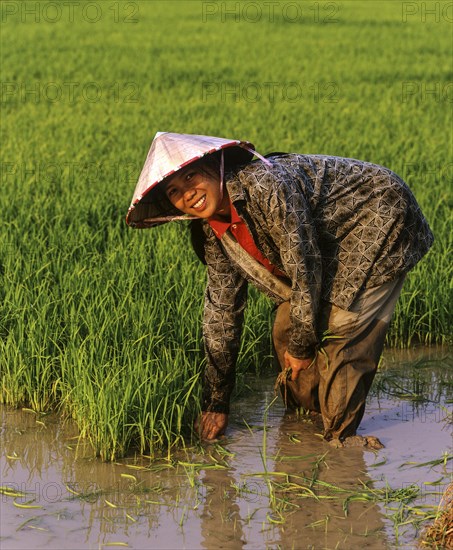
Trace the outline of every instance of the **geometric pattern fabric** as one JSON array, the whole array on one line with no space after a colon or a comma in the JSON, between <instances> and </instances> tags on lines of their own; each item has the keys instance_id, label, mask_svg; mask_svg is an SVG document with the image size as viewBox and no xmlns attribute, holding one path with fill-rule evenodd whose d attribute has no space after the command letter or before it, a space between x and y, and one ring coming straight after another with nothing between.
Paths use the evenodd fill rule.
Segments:
<instances>
[{"instance_id":1,"label":"geometric pattern fabric","mask_svg":"<svg viewBox=\"0 0 453 550\"><path fill-rule=\"evenodd\" d=\"M399 176L387 168L359 160L321 155L283 154L267 157L272 163L271 168L260 161L255 161L225 176L225 184L232 202L251 233L258 248L265 257L287 275L292 287L290 313L292 331L288 351L298 358L311 356L320 338L318 331L318 315L322 299L344 309L348 309L361 290L382 285L399 277L414 267L433 244L433 235L411 191ZM234 381L234 372L238 352L247 292L246 275L229 259L206 221L203 225L206 237L205 250L208 267L208 282L205 301L203 330L207 359L205 374L203 410L227 412Z\"/></svg>"}]
</instances>

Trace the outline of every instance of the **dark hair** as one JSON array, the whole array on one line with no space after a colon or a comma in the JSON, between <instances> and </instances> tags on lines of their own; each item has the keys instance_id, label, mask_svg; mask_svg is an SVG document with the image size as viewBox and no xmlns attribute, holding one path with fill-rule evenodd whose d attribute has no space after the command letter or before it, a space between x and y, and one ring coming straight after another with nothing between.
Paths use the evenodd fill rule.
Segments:
<instances>
[{"instance_id":1,"label":"dark hair","mask_svg":"<svg viewBox=\"0 0 453 550\"><path fill-rule=\"evenodd\" d=\"M207 264L205 257L205 249L206 235L204 231L203 226L204 220L200 218L192 220L189 223L190 241L193 249L197 256L200 261L205 265Z\"/></svg>"},{"instance_id":2,"label":"dark hair","mask_svg":"<svg viewBox=\"0 0 453 550\"><path fill-rule=\"evenodd\" d=\"M198 160L193 163L194 167L199 168L202 172L206 172L212 175L218 176L220 171L220 153L216 152L205 156Z\"/></svg>"},{"instance_id":3,"label":"dark hair","mask_svg":"<svg viewBox=\"0 0 453 550\"><path fill-rule=\"evenodd\" d=\"M220 164L222 151L217 151L208 155L207 155L194 162L194 166L211 175L217 177L220 172ZM244 163L238 163L238 159L237 154L234 154L234 148L223 150L224 158L224 173L226 174L244 165Z\"/></svg>"}]
</instances>

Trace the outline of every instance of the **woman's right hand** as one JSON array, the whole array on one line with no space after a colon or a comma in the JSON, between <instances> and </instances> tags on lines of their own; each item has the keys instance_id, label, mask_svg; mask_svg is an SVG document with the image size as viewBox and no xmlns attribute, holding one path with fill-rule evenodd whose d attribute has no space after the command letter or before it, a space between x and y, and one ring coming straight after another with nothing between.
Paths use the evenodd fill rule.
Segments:
<instances>
[{"instance_id":1,"label":"woman's right hand","mask_svg":"<svg viewBox=\"0 0 453 550\"><path fill-rule=\"evenodd\" d=\"M228 424L228 414L212 412L202 412L195 422L194 427L201 439L211 440L223 435Z\"/></svg>"}]
</instances>

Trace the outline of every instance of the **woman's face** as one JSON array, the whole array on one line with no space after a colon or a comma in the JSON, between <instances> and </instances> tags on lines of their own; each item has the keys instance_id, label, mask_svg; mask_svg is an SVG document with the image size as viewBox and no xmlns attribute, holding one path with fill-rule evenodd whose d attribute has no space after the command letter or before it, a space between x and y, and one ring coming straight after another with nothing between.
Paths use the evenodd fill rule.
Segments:
<instances>
[{"instance_id":1,"label":"woman's face","mask_svg":"<svg viewBox=\"0 0 453 550\"><path fill-rule=\"evenodd\" d=\"M220 179L200 168L196 165L190 166L184 168L169 180L166 184L164 189L167 197L176 208L186 214L206 219L212 217L216 214L227 214L229 209L229 200L226 192L222 198L220 190Z\"/></svg>"}]
</instances>

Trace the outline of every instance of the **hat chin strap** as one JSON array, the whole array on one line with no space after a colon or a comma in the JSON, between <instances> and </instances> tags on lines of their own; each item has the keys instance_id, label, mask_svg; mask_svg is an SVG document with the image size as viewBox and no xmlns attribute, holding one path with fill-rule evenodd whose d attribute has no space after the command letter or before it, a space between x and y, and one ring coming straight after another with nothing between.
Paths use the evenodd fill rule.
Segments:
<instances>
[{"instance_id":1,"label":"hat chin strap","mask_svg":"<svg viewBox=\"0 0 453 550\"><path fill-rule=\"evenodd\" d=\"M221 152L220 165L220 199L219 203L221 204L223 199L224 193L224 151L222 148Z\"/></svg>"},{"instance_id":2,"label":"hat chin strap","mask_svg":"<svg viewBox=\"0 0 453 550\"><path fill-rule=\"evenodd\" d=\"M248 151L265 163L266 165L271 166L272 166L272 162L268 159L267 159L259 153L252 148L247 145L243 144L240 145L240 146Z\"/></svg>"}]
</instances>

